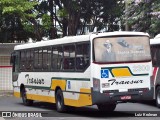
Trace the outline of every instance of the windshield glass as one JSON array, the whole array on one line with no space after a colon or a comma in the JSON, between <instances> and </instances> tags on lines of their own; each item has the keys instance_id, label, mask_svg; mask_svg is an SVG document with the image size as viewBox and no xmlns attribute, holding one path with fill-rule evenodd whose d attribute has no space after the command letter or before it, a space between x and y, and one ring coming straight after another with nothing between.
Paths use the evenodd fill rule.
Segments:
<instances>
[{"instance_id":1,"label":"windshield glass","mask_svg":"<svg viewBox=\"0 0 160 120\"><path fill-rule=\"evenodd\" d=\"M115 36L117 37L111 37L95 38L94 41L94 54L95 62L120 62L135 61L139 61L150 60L151 58L150 52L149 39L147 36L127 36L119 37Z\"/></svg>"}]
</instances>

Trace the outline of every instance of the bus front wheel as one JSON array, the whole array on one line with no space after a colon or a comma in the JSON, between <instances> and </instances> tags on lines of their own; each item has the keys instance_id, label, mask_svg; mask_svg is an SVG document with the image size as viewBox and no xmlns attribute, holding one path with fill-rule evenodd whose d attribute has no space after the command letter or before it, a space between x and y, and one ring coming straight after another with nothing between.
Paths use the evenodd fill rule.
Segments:
<instances>
[{"instance_id":1,"label":"bus front wheel","mask_svg":"<svg viewBox=\"0 0 160 120\"><path fill-rule=\"evenodd\" d=\"M116 107L116 104L98 104L97 106L100 111L114 111Z\"/></svg>"},{"instance_id":2,"label":"bus front wheel","mask_svg":"<svg viewBox=\"0 0 160 120\"><path fill-rule=\"evenodd\" d=\"M156 90L156 104L159 109L160 107L160 85Z\"/></svg>"},{"instance_id":3,"label":"bus front wheel","mask_svg":"<svg viewBox=\"0 0 160 120\"><path fill-rule=\"evenodd\" d=\"M61 89L58 89L56 93L56 107L58 112L65 112L66 108L64 104L64 99L63 94Z\"/></svg>"},{"instance_id":4,"label":"bus front wheel","mask_svg":"<svg viewBox=\"0 0 160 120\"><path fill-rule=\"evenodd\" d=\"M33 100L31 100L27 99L27 96L25 88L24 87L21 91L21 95L22 99L24 105L29 106L33 105Z\"/></svg>"}]
</instances>

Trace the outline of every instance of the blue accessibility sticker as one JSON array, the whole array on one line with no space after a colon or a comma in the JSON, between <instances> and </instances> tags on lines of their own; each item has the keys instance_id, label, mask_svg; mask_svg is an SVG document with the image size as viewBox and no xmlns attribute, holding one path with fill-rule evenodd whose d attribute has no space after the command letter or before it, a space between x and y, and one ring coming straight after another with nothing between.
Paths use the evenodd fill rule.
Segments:
<instances>
[{"instance_id":1,"label":"blue accessibility sticker","mask_svg":"<svg viewBox=\"0 0 160 120\"><path fill-rule=\"evenodd\" d=\"M107 69L101 69L101 78L109 78L109 70Z\"/></svg>"},{"instance_id":2,"label":"blue accessibility sticker","mask_svg":"<svg viewBox=\"0 0 160 120\"><path fill-rule=\"evenodd\" d=\"M68 89L71 89L71 85L70 81L67 81L68 85Z\"/></svg>"}]
</instances>

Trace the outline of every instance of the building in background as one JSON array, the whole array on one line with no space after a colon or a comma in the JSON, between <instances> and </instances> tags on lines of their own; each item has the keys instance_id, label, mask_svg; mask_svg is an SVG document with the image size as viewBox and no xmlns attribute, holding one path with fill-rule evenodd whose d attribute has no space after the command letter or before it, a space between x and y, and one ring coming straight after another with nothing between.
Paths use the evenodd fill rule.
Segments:
<instances>
[{"instance_id":1,"label":"building in background","mask_svg":"<svg viewBox=\"0 0 160 120\"><path fill-rule=\"evenodd\" d=\"M12 66L10 64L10 57L15 45L17 45L17 43L0 43L0 91L11 91L13 89L12 84Z\"/></svg>"}]
</instances>

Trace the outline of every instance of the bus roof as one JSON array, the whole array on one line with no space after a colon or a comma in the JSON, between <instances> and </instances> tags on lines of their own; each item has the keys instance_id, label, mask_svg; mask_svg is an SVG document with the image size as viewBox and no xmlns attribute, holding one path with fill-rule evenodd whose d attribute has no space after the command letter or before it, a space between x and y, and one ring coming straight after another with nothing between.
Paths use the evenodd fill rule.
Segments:
<instances>
[{"instance_id":1,"label":"bus roof","mask_svg":"<svg viewBox=\"0 0 160 120\"><path fill-rule=\"evenodd\" d=\"M150 36L146 33L140 32L132 32L120 31L116 31L118 32L113 32L97 33L93 33L86 35L70 36L65 37L51 40L43 41L41 41L33 43L27 43L15 46L14 50L18 50L31 48L42 47L48 46L61 44L78 42L89 41L97 37L109 36L113 36L128 35L133 35L146 36Z\"/></svg>"},{"instance_id":2,"label":"bus roof","mask_svg":"<svg viewBox=\"0 0 160 120\"><path fill-rule=\"evenodd\" d=\"M150 39L150 44L153 45L160 44L160 38L156 39Z\"/></svg>"}]
</instances>

